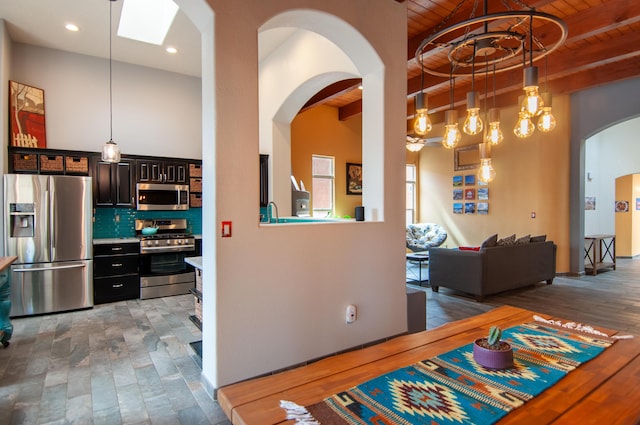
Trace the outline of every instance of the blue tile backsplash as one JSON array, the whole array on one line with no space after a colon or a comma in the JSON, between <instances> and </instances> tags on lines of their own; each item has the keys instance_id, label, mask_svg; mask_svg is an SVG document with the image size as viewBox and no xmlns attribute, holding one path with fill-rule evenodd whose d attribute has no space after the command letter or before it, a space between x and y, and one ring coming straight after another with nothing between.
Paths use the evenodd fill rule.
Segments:
<instances>
[{"instance_id":1,"label":"blue tile backsplash","mask_svg":"<svg viewBox=\"0 0 640 425\"><path fill-rule=\"evenodd\" d=\"M188 226L187 231L193 234L202 234L202 208L193 208L183 211L139 211L135 209L127 208L94 208L93 239L110 238L114 238L135 237L135 219L144 219L169 218L187 219Z\"/></svg>"}]
</instances>

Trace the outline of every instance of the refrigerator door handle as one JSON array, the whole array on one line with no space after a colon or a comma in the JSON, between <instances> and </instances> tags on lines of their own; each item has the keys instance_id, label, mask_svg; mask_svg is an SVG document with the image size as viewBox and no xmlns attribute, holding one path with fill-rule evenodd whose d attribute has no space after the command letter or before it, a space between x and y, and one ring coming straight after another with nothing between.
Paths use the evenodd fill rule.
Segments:
<instances>
[{"instance_id":1,"label":"refrigerator door handle","mask_svg":"<svg viewBox=\"0 0 640 425\"><path fill-rule=\"evenodd\" d=\"M49 217L50 245L51 259L54 260L55 238L55 232L54 227L55 219L54 215L55 207L55 201L54 203L55 196L55 192L54 185L51 178L49 178L48 185L49 191L48 189L49 195L47 198L49 201L48 209L49 207Z\"/></svg>"},{"instance_id":2,"label":"refrigerator door handle","mask_svg":"<svg viewBox=\"0 0 640 425\"><path fill-rule=\"evenodd\" d=\"M86 267L86 263L76 263L74 264L64 265L48 267L48 266L39 267L23 268L12 268L11 271L14 272L26 273L27 272L39 272L53 270L69 269L78 268L82 268Z\"/></svg>"}]
</instances>

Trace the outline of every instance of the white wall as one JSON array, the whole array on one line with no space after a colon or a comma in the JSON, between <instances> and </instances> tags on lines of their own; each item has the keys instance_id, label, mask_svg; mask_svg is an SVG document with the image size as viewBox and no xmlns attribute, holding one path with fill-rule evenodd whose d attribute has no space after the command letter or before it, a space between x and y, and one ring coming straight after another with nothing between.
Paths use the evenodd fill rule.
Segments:
<instances>
[{"instance_id":1,"label":"white wall","mask_svg":"<svg viewBox=\"0 0 640 425\"><path fill-rule=\"evenodd\" d=\"M202 135L201 112L202 108L200 79L194 77L113 61L113 138L120 146L122 153L200 159ZM16 43L12 45L10 79L43 89L45 93L45 116L48 148L94 151L100 151L102 146L109 138L109 67L108 60L51 49ZM8 84L3 83L0 89L4 91Z\"/></svg>"},{"instance_id":2,"label":"white wall","mask_svg":"<svg viewBox=\"0 0 640 425\"><path fill-rule=\"evenodd\" d=\"M7 168L7 151L4 147L8 146L9 137L8 120L9 113L8 106L8 90L3 88L8 88L10 58L11 50L11 43L6 26L5 21L0 18L0 83L4 83L0 88L0 146L3 146L0 150L0 166L4 172ZM0 184L0 199L4 199L4 189L2 184ZM4 242L0 247L0 255L4 255ZM1 221L5 220L2 217Z\"/></svg>"},{"instance_id":3,"label":"white wall","mask_svg":"<svg viewBox=\"0 0 640 425\"><path fill-rule=\"evenodd\" d=\"M615 214L614 210L615 192L615 179L628 174L640 173L640 145L637 141L637 136L640 132L640 116L615 125L587 139L585 143L585 197L596 197L596 210L584 211L585 219L585 234L615 234ZM591 180L587 177L590 172Z\"/></svg>"},{"instance_id":4,"label":"white wall","mask_svg":"<svg viewBox=\"0 0 640 425\"><path fill-rule=\"evenodd\" d=\"M210 164L208 156L204 154L205 168L215 167L217 176L215 205L204 205L203 217L209 217L214 207L218 222L203 223L205 243L215 238L217 253L204 252L204 292L216 294L204 296L203 376L214 388L406 331L406 308L404 256L404 211L400 206L404 201L404 144L397 143L398 135L404 135L406 121L406 4L385 0L329 0L321 2L310 0L284 0L276 2L208 0L215 14L215 76L216 86L215 137L215 164ZM381 188L374 201L384 205L384 214L378 222L327 224L258 226L259 194L258 156L259 148L257 32L259 27L273 17L292 8L320 10L339 17L362 34L379 55L385 71L376 77L383 81L381 95L374 106L366 106L363 118L363 133L378 127L383 141L378 152L380 166L366 171ZM377 107L383 110L383 123L366 125L367 107L371 111ZM221 220L233 221L233 238L220 238L217 233ZM358 320L348 326L344 321L345 307L352 303L358 306Z\"/></svg>"}]
</instances>

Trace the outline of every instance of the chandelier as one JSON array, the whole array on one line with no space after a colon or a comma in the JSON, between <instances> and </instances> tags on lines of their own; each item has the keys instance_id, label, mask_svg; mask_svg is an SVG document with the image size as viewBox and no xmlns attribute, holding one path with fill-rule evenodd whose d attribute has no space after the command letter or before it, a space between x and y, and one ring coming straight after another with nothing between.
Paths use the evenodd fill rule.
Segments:
<instances>
[{"instance_id":1,"label":"chandelier","mask_svg":"<svg viewBox=\"0 0 640 425\"><path fill-rule=\"evenodd\" d=\"M445 113L445 134L441 143L447 148L455 148L461 139L462 132L469 135L483 134L483 143L496 145L503 139L499 109L495 108L495 74L523 68L523 94L519 109L519 119L514 128L514 134L520 138L529 137L535 129L532 119L538 118L538 129L543 132L552 130L556 122L551 112L551 94L539 92L538 69L534 63L550 54L563 44L567 37L567 24L559 18L550 14L537 11L520 0L505 0L493 2L496 9L502 4L501 10L489 11L489 0L483 0L483 11L478 10L480 0L461 0L429 37L425 38L416 50L415 59L421 70L421 96L423 92L424 74L447 78L450 86L450 107ZM465 120L460 130L453 95L456 79L471 79L471 91L467 93L467 107ZM484 107L482 109L480 93L474 89L476 77L484 74L485 79ZM488 91L486 82L492 74L494 107L487 108ZM469 10L469 18L456 23L451 23L453 15ZM483 164L490 163L491 158L485 156Z\"/></svg>"},{"instance_id":2,"label":"chandelier","mask_svg":"<svg viewBox=\"0 0 640 425\"><path fill-rule=\"evenodd\" d=\"M101 157L102 161L112 163L116 163L120 162L121 156L119 147L113 140L113 117L112 86L112 4L117 0L109 0L109 68L109 103L110 113L109 117L110 129L110 139L103 145Z\"/></svg>"}]
</instances>

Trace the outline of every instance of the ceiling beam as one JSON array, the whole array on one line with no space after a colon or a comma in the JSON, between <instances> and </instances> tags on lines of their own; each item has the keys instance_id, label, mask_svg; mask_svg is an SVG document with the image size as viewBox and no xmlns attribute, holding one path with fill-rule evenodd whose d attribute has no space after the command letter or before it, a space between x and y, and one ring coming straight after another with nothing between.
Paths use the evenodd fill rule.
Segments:
<instances>
[{"instance_id":1,"label":"ceiling beam","mask_svg":"<svg viewBox=\"0 0 640 425\"><path fill-rule=\"evenodd\" d=\"M352 79L347 79L339 81L324 88L317 93L301 108L300 113L314 106L324 103L329 100L335 98L356 88L362 84L362 78L354 78Z\"/></svg>"}]
</instances>

